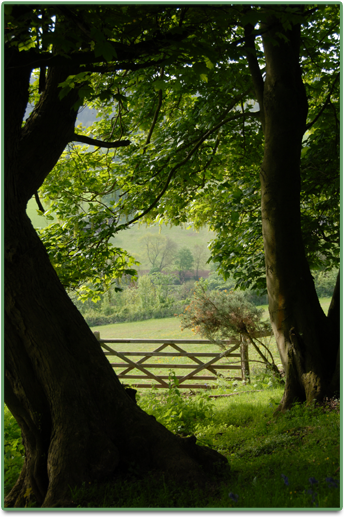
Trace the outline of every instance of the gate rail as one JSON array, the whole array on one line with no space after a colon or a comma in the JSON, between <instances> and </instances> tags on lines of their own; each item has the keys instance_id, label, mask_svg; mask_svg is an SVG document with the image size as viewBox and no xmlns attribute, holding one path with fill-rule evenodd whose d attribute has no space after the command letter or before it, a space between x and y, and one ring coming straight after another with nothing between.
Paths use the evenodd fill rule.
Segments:
<instances>
[{"instance_id":1,"label":"gate rail","mask_svg":"<svg viewBox=\"0 0 344 518\"><path fill-rule=\"evenodd\" d=\"M126 380L150 380L152 383L133 383L134 386L141 388L169 388L168 382L169 376L153 373L151 369L176 369L192 370L186 374L177 376L180 388L208 388L206 383L191 383L195 381L216 381L219 375L217 371L225 372L238 370L240 375L230 377L237 380L244 380L249 370L247 351L247 345L243 339L222 341L224 346L234 345L222 352L189 352L180 347L180 345L215 345L210 340L150 339L101 339L99 331L94 333L107 357L116 356L121 362L110 361L110 365L115 368L118 378ZM125 344L162 344L152 351L127 351L119 350L119 346ZM169 363L165 364L146 362L154 357L166 358L173 357L183 357L191 359L195 363ZM236 362L217 363L224 359L235 359ZM170 352L161 352L169 346L174 350ZM139 374L128 374L135 369L140 370ZM207 375L196 375L205 370ZM133 357L142 357L134 361ZM205 361L206 357L210 359Z\"/></svg>"}]
</instances>

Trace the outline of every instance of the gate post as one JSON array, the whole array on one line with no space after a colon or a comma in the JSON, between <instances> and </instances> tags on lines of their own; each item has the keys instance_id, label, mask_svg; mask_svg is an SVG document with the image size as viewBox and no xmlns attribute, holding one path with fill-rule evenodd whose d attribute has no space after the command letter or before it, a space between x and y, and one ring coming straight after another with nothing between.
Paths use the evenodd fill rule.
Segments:
<instances>
[{"instance_id":1,"label":"gate post","mask_svg":"<svg viewBox=\"0 0 344 518\"><path fill-rule=\"evenodd\" d=\"M248 348L248 344L246 339L242 334L241 337L241 342L240 346L241 358L241 370L242 380L247 381L245 382L250 383L250 372L249 365Z\"/></svg>"},{"instance_id":2,"label":"gate post","mask_svg":"<svg viewBox=\"0 0 344 518\"><path fill-rule=\"evenodd\" d=\"M99 343L100 339L100 332L98 331L94 331L94 335L98 341Z\"/></svg>"}]
</instances>

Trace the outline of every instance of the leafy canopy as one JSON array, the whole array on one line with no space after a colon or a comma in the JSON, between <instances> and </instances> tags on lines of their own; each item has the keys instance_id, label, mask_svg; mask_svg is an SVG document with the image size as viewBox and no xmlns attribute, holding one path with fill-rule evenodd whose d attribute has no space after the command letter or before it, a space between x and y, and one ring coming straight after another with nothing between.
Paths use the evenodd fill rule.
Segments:
<instances>
[{"instance_id":1,"label":"leafy canopy","mask_svg":"<svg viewBox=\"0 0 344 518\"><path fill-rule=\"evenodd\" d=\"M269 6L227 4L214 6L130 5L28 7L25 17L14 20L8 5L8 39L23 53L39 55L44 65L46 55L57 61L68 58L76 69L60 87L59 98L76 88L79 92L79 104L97 110L98 118L91 127L77 127L78 139L66 149L59 162L40 189L41 201L48 206L47 215L57 215L57 221L40 233L53 263L66 284L75 288L85 286L87 279L104 290L114 276L132 272L134 260L114 245L117 232L140 219L148 222L193 223L197 228L207 224L217 234L210 246L213 260L217 262L223 275L233 274L238 285L264 289L265 283L263 243L261 233L259 167L262 160L264 142L258 105L256 101L248 61L253 54L263 74L266 64L262 48L261 34L269 8L287 29L293 23L301 23L300 59L309 107L302 152L300 205L304 240L308 259L312 268L338 266L339 256L339 4L307 6L302 11L290 5ZM42 71L32 85L31 102L38 102ZM78 16L78 31L68 31ZM57 54L52 58L51 48L57 48ZM115 147L109 145L114 142L123 143ZM64 41L59 40L59 29Z\"/></svg>"}]
</instances>

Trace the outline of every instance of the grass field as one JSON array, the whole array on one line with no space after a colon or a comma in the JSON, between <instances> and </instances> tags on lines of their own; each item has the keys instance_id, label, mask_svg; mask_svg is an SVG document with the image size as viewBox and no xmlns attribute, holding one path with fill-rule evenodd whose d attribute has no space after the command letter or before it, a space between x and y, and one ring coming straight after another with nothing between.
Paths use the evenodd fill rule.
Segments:
<instances>
[{"instance_id":1,"label":"grass field","mask_svg":"<svg viewBox=\"0 0 344 518\"><path fill-rule=\"evenodd\" d=\"M218 473L218 478L201 487L193 484L181 484L150 473L142 475L133 469L127 475L100 483L90 483L70 488L72 507L89 510L105 509L134 510L236 510L338 510L342 504L340 477L340 424L339 401L331 400L320 406L296 404L284 414L274 414L283 393L283 388L268 376L255 373L249 386L236 381L220 380L214 389L184 392L173 386L168 390L138 390L137 401L139 406L172 432L184 436L194 435L199 445L209 447L221 453L228 461L226 472ZM164 319L96 327L104 338L116 337L195 338L191 330L181 331L178 318ZM4 491L7 495L19 476L24 460L24 450L18 425L5 405L4 413ZM29 506L33 510L37 505L32 496Z\"/></svg>"}]
</instances>

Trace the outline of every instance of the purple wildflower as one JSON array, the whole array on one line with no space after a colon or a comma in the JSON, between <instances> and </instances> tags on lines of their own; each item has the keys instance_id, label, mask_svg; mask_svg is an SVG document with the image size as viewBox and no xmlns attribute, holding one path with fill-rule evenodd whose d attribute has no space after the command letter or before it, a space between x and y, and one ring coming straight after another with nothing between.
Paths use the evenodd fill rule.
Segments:
<instances>
[{"instance_id":1,"label":"purple wildflower","mask_svg":"<svg viewBox=\"0 0 344 518\"><path fill-rule=\"evenodd\" d=\"M310 477L309 480L309 481L311 485L318 484L318 479L317 481L314 477Z\"/></svg>"},{"instance_id":2,"label":"purple wildflower","mask_svg":"<svg viewBox=\"0 0 344 518\"><path fill-rule=\"evenodd\" d=\"M235 502L237 502L239 497L238 496L238 495L231 492L229 494L229 498L230 498Z\"/></svg>"},{"instance_id":3,"label":"purple wildflower","mask_svg":"<svg viewBox=\"0 0 344 518\"><path fill-rule=\"evenodd\" d=\"M312 503L315 503L316 498L317 494L315 491L314 493L312 489L308 489L306 492L310 495L312 496ZM318 507L318 505L316 502L316 506Z\"/></svg>"},{"instance_id":4,"label":"purple wildflower","mask_svg":"<svg viewBox=\"0 0 344 518\"><path fill-rule=\"evenodd\" d=\"M289 486L289 482L288 477L283 474L281 474L281 476L286 486Z\"/></svg>"},{"instance_id":5,"label":"purple wildflower","mask_svg":"<svg viewBox=\"0 0 344 518\"><path fill-rule=\"evenodd\" d=\"M325 479L328 484L328 487L338 487L339 484L338 480L336 480L331 477L328 477Z\"/></svg>"}]
</instances>

